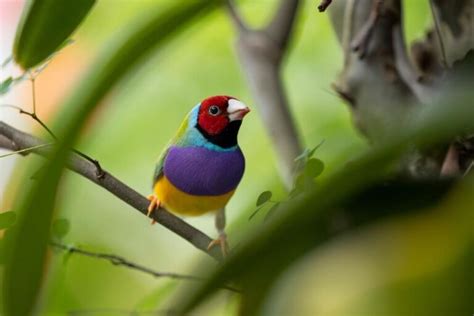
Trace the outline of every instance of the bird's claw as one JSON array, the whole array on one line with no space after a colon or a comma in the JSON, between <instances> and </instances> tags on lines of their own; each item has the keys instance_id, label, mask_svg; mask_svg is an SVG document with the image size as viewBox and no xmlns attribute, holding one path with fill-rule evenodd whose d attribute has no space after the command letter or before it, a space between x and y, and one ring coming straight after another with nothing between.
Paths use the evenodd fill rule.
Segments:
<instances>
[{"instance_id":1,"label":"bird's claw","mask_svg":"<svg viewBox=\"0 0 474 316\"><path fill-rule=\"evenodd\" d=\"M146 198L150 201L150 203L147 210L147 217L151 217L152 212L161 206L161 202L153 193ZM152 225L156 223L156 222L153 218L151 225L152 223Z\"/></svg>"},{"instance_id":2,"label":"bird's claw","mask_svg":"<svg viewBox=\"0 0 474 316\"><path fill-rule=\"evenodd\" d=\"M225 233L221 233L218 238L219 239L212 240L209 244L207 248L208 252L210 250L215 246L219 244L222 252L222 254L225 258L228 255L229 251L229 246L227 241L227 237Z\"/></svg>"}]
</instances>

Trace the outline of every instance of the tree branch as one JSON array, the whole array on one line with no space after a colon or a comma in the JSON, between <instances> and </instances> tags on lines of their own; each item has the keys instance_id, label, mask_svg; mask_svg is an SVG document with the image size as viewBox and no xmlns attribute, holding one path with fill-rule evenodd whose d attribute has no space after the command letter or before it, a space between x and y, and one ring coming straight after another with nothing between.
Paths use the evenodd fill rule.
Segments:
<instances>
[{"instance_id":1,"label":"tree branch","mask_svg":"<svg viewBox=\"0 0 474 316\"><path fill-rule=\"evenodd\" d=\"M236 28L238 34L237 49L239 58L250 88L260 112L261 117L275 149L282 178L288 188L292 187L295 168L294 160L303 150L284 89L280 74L281 65L293 26L298 6L300 0L281 0L278 8L270 23L261 29L248 29ZM236 15L231 0L227 0L230 17L235 20Z\"/></svg>"},{"instance_id":2,"label":"tree branch","mask_svg":"<svg viewBox=\"0 0 474 316\"><path fill-rule=\"evenodd\" d=\"M318 7L319 12L323 12L329 7L332 2L332 0L322 0Z\"/></svg>"},{"instance_id":3,"label":"tree branch","mask_svg":"<svg viewBox=\"0 0 474 316\"><path fill-rule=\"evenodd\" d=\"M34 110L31 112L24 110L20 107L15 105L8 104L4 104L0 105L0 107L5 107L12 108L18 110L20 114L26 115L30 117L42 126L55 141L59 140L57 137L52 131L39 117L36 113L35 98L35 93L34 84L35 80L33 76L31 80L33 89L32 88L33 96L33 106ZM96 176L100 178L103 174L102 169L98 161L76 149L72 149L75 153L89 161L95 165L96 169Z\"/></svg>"},{"instance_id":4,"label":"tree branch","mask_svg":"<svg viewBox=\"0 0 474 316\"><path fill-rule=\"evenodd\" d=\"M268 34L275 42L281 50L285 49L289 40L291 32L292 31L297 10L299 4L299 0L282 0L274 16L270 22L265 29Z\"/></svg>"},{"instance_id":5,"label":"tree branch","mask_svg":"<svg viewBox=\"0 0 474 316\"><path fill-rule=\"evenodd\" d=\"M71 170L81 175L110 192L123 201L133 207L141 213L146 215L149 202L146 198L104 170L103 177L99 178L96 175L96 168L92 163L82 158L75 153L71 153L67 166ZM161 208L152 213L152 218L159 223L186 240L196 247L219 261L223 259L220 251L216 247L208 251L207 247L211 241L210 237L164 209ZM4 149L15 150L19 150L44 144L45 142L31 135L18 130L0 120L0 144ZM52 152L50 146L33 149L32 152L46 157Z\"/></svg>"},{"instance_id":6,"label":"tree branch","mask_svg":"<svg viewBox=\"0 0 474 316\"><path fill-rule=\"evenodd\" d=\"M372 35L374 32L375 26L379 20L381 13L382 0L374 0L371 11L368 19L361 29L359 31L352 42L351 47L354 51L358 53L361 59L365 57Z\"/></svg>"},{"instance_id":7,"label":"tree branch","mask_svg":"<svg viewBox=\"0 0 474 316\"><path fill-rule=\"evenodd\" d=\"M232 21L237 29L241 31L246 31L248 28L244 22L241 16L237 10L233 1L234 0L227 0L226 3L227 8Z\"/></svg>"},{"instance_id":8,"label":"tree branch","mask_svg":"<svg viewBox=\"0 0 474 316\"><path fill-rule=\"evenodd\" d=\"M78 254L80 255L98 259L106 260L114 265L121 266L135 270L151 275L155 277L163 277L182 280L201 281L205 280L205 278L198 277L190 275L186 275L174 273L166 272L160 272L153 270L149 268L127 260L123 257L111 254L94 252L82 249L72 246L62 244L55 242L51 242L50 246L56 249L64 251L70 254ZM225 286L222 288L235 292L240 292L237 289L229 286Z\"/></svg>"}]
</instances>

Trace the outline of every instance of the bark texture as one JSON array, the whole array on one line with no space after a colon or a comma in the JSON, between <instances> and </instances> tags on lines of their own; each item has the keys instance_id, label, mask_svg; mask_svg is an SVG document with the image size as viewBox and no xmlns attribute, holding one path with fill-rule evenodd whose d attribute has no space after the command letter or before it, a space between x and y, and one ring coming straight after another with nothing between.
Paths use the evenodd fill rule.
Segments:
<instances>
[{"instance_id":1,"label":"bark texture","mask_svg":"<svg viewBox=\"0 0 474 316\"><path fill-rule=\"evenodd\" d=\"M333 87L343 100L347 102L351 111L355 125L372 143L383 142L393 131L402 128L405 122L409 121L414 109L420 107L427 107L454 92L454 86L471 81L474 73L472 50L474 46L474 0L455 0L451 1L433 0L430 4L434 25L427 31L425 37L407 45L403 25L403 6L401 0L337 0L328 9L334 29L344 52L344 66ZM472 163L472 135L462 135L450 145L441 146L425 152L414 151L404 162L401 168L412 176L419 177L445 175L459 175L466 171Z\"/></svg>"}]
</instances>

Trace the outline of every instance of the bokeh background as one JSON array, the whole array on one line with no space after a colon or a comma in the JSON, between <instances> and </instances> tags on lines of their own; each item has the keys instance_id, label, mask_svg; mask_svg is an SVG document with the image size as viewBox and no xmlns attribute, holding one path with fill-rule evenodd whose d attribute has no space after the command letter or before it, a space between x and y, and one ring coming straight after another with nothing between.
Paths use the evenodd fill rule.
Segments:
<instances>
[{"instance_id":1,"label":"bokeh background","mask_svg":"<svg viewBox=\"0 0 474 316\"><path fill-rule=\"evenodd\" d=\"M124 80L103 102L88 124L77 147L100 161L103 167L129 185L146 196L149 192L156 159L190 108L209 95L226 94L238 97L254 110L245 120L238 139L248 161L244 179L227 209L231 245L236 245L246 230L262 225L264 214L259 214L249 222L248 217L255 209L255 202L260 192L271 189L276 199L284 197L285 191L277 170L275 155L239 66L234 46L236 35L224 10L218 10L188 29ZM377 302L375 294L379 287L398 282L425 272L426 265L417 270L412 267L418 260L416 253L410 262L397 250L413 240L408 237L426 230L448 248L456 250L457 236L444 226L442 214L427 224L422 217L408 223L403 219L380 224L353 235L339 239L304 259L298 267L298 273L289 272L283 287L275 289L275 302L281 302L267 309L269 315L328 315L362 315L366 307ZM342 55L327 15L317 13L315 1L306 1L301 9L283 71L284 82L294 116L305 145L309 148L325 140L315 156L325 162L326 172L346 162L368 145L353 127L348 109L332 91L330 86L342 64ZM216 264L185 242L159 225L150 226L150 221L105 191L71 172L67 172L61 186L58 207L59 216L70 220L71 228L64 242L89 249L117 254L158 271L191 273L196 263L208 260L209 265ZM168 299L177 283L188 282L159 279L94 259L55 253L43 300L43 308L51 315L73 311L98 315L112 315L134 310L153 310L162 308L161 301ZM38 115L46 121L51 121L61 104L99 53L109 45L115 34L123 32L151 7L168 5L172 0L100 0L77 32L73 35L74 43L60 52L36 81ZM0 211L8 210L17 194L22 194L17 180L23 172L27 160L39 158L10 156L0 159ZM0 60L10 56L13 39L24 1L0 0ZM427 4L421 1L404 1L406 8L406 27L409 40L423 35L422 31L431 21ZM277 0L258 0L239 3L242 14L254 25L263 24L272 14ZM45 135L35 122L11 109L0 108L0 119L21 129ZM30 83L25 81L0 100L0 104L14 104L29 109L31 105ZM219 298L201 309L203 315L235 314L235 300L224 293ZM185 219L211 236L215 235L213 216ZM429 238L420 240L417 249L426 249L426 258L438 257L438 249L429 248ZM424 262L436 271L451 258L445 253L439 262ZM0 79L20 72L13 65L1 70ZM393 256L378 256L383 251ZM361 314L353 306L360 306Z\"/></svg>"}]
</instances>

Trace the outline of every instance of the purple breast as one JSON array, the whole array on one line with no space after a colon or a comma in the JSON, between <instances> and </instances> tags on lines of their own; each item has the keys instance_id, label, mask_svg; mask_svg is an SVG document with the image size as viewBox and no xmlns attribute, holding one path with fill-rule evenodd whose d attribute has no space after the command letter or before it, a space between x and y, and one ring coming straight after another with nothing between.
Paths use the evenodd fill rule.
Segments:
<instances>
[{"instance_id":1,"label":"purple breast","mask_svg":"<svg viewBox=\"0 0 474 316\"><path fill-rule=\"evenodd\" d=\"M169 150L164 163L164 173L170 182L182 191L194 195L219 195L227 193L236 188L243 175L245 167L245 161L242 153L239 148L233 151L216 151L200 147L178 147L172 146Z\"/></svg>"}]
</instances>

